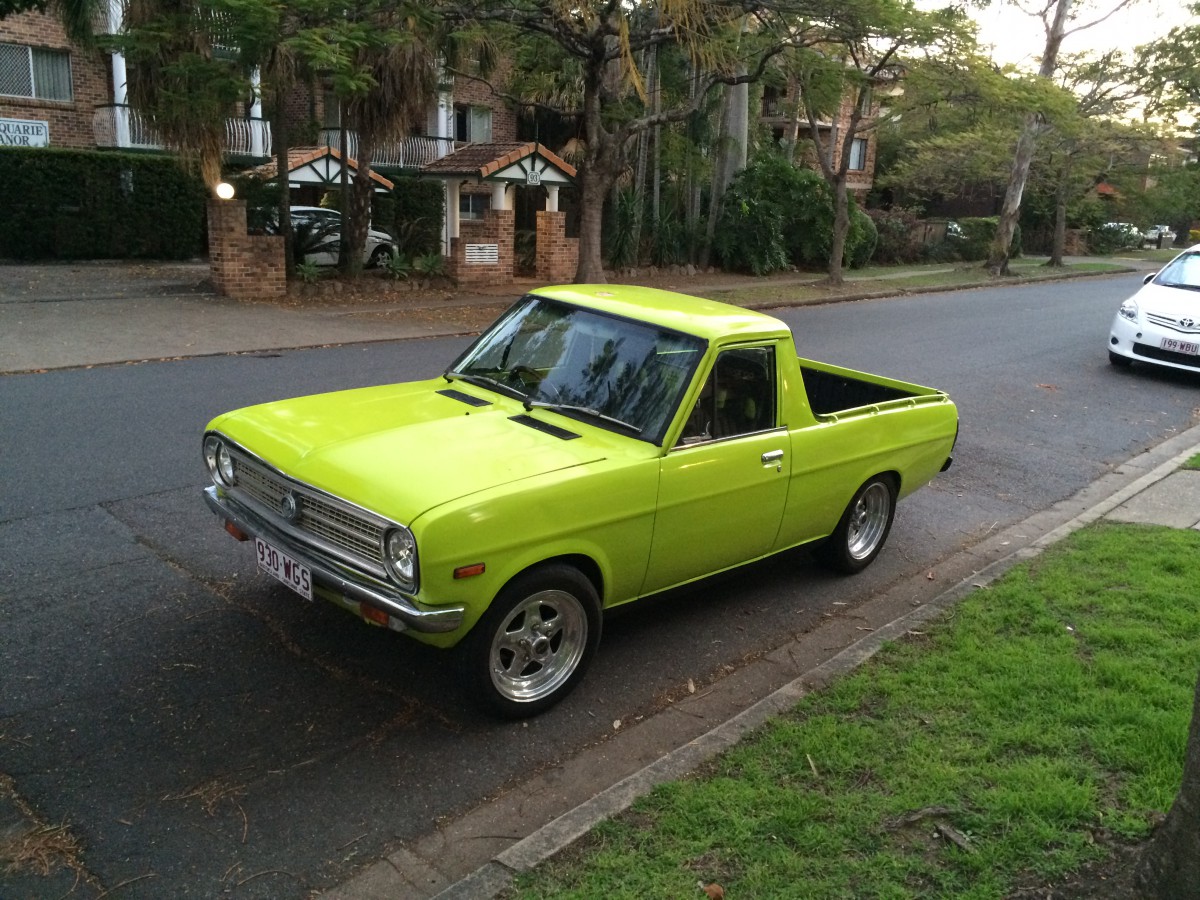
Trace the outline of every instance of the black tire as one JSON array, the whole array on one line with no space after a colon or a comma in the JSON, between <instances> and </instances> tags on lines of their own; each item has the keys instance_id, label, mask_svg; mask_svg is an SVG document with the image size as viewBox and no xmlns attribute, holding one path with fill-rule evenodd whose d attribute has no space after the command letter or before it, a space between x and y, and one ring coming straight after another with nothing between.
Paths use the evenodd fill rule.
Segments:
<instances>
[{"instance_id":1,"label":"black tire","mask_svg":"<svg viewBox=\"0 0 1200 900\"><path fill-rule=\"evenodd\" d=\"M880 553L890 532L896 506L896 488L893 478L883 475L876 475L869 479L856 491L833 532L816 550L817 559L827 567L842 574L855 574L866 568Z\"/></svg>"},{"instance_id":2,"label":"black tire","mask_svg":"<svg viewBox=\"0 0 1200 900\"><path fill-rule=\"evenodd\" d=\"M464 643L462 661L466 685L474 701L490 712L505 718L523 718L537 715L561 701L580 682L600 642L602 620L600 601L593 583L578 570L566 564L552 563L522 573L502 589Z\"/></svg>"},{"instance_id":3,"label":"black tire","mask_svg":"<svg viewBox=\"0 0 1200 900\"><path fill-rule=\"evenodd\" d=\"M373 250L367 262L367 268L377 268L383 266L387 259L393 254L389 247L381 245Z\"/></svg>"},{"instance_id":4,"label":"black tire","mask_svg":"<svg viewBox=\"0 0 1200 900\"><path fill-rule=\"evenodd\" d=\"M1127 368L1132 364L1132 360L1127 357L1110 350L1108 354L1110 364L1119 368Z\"/></svg>"}]
</instances>

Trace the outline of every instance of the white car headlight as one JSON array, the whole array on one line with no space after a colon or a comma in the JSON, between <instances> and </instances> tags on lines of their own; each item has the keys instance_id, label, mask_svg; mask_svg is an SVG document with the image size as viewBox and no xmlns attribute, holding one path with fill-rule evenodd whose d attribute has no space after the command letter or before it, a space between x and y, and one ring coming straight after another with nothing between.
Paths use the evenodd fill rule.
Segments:
<instances>
[{"instance_id":1,"label":"white car headlight","mask_svg":"<svg viewBox=\"0 0 1200 900\"><path fill-rule=\"evenodd\" d=\"M204 459L210 475L215 482L224 486L233 486L237 480L234 464L227 445L216 436L210 435L204 441Z\"/></svg>"},{"instance_id":2,"label":"white car headlight","mask_svg":"<svg viewBox=\"0 0 1200 900\"><path fill-rule=\"evenodd\" d=\"M1130 298L1123 302L1118 312L1121 317L1131 322L1136 322L1138 318L1139 310L1138 304L1134 299Z\"/></svg>"},{"instance_id":3,"label":"white car headlight","mask_svg":"<svg viewBox=\"0 0 1200 900\"><path fill-rule=\"evenodd\" d=\"M384 539L384 561L390 573L404 588L415 589L417 577L417 550L415 540L408 528L394 527L387 532Z\"/></svg>"}]
</instances>

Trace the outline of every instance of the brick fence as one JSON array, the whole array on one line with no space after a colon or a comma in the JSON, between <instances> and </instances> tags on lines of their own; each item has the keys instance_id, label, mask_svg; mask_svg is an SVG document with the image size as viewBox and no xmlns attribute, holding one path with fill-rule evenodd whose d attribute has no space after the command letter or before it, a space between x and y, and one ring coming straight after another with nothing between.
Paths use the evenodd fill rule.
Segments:
<instances>
[{"instance_id":1,"label":"brick fence","mask_svg":"<svg viewBox=\"0 0 1200 900\"><path fill-rule=\"evenodd\" d=\"M578 265L578 238L566 238L566 216L565 212L538 211L536 217L536 275L539 280L548 284L569 282L573 279Z\"/></svg>"},{"instance_id":2,"label":"brick fence","mask_svg":"<svg viewBox=\"0 0 1200 900\"><path fill-rule=\"evenodd\" d=\"M285 264L284 241L283 236L247 234L246 204L245 200L231 200L209 199L208 204L209 248L210 266L217 293L239 299L285 296L287 291Z\"/></svg>"}]
</instances>

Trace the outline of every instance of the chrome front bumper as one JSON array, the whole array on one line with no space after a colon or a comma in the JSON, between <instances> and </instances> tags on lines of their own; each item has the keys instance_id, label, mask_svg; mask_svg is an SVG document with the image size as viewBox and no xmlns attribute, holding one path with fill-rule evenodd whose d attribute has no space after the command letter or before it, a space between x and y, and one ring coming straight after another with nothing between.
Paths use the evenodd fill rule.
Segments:
<instances>
[{"instance_id":1,"label":"chrome front bumper","mask_svg":"<svg viewBox=\"0 0 1200 900\"><path fill-rule=\"evenodd\" d=\"M366 603L396 619L407 629L424 633L443 633L456 630L461 624L464 612L463 606L426 607L392 587L325 557L311 547L299 542L254 511L220 493L215 485L204 489L204 499L212 511L221 519L251 537L258 537L281 550L308 568L316 584L354 601Z\"/></svg>"}]
</instances>

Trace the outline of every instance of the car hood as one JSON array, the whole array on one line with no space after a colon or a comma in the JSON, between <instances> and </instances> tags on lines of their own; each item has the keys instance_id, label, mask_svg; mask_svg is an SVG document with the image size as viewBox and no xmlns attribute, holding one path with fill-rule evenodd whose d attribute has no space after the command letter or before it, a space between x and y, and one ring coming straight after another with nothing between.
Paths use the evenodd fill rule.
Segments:
<instances>
[{"instance_id":1,"label":"car hood","mask_svg":"<svg viewBox=\"0 0 1200 900\"><path fill-rule=\"evenodd\" d=\"M1190 317L1200 321L1200 290L1168 287L1151 283L1143 287L1134 297L1142 314L1153 313L1175 319Z\"/></svg>"},{"instance_id":2,"label":"car hood","mask_svg":"<svg viewBox=\"0 0 1200 900\"><path fill-rule=\"evenodd\" d=\"M605 448L592 441L545 433L512 418L525 413L518 402L472 389L470 395L490 399L489 405L475 407L438 391L468 394L440 379L429 381L354 390L291 399L236 410L214 419L209 425L288 476L407 525L432 508L464 496L605 459ZM568 428L575 423L537 412L528 417Z\"/></svg>"}]
</instances>

